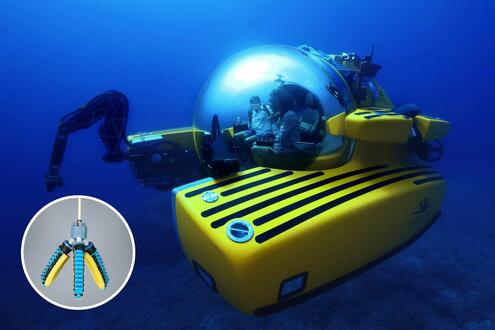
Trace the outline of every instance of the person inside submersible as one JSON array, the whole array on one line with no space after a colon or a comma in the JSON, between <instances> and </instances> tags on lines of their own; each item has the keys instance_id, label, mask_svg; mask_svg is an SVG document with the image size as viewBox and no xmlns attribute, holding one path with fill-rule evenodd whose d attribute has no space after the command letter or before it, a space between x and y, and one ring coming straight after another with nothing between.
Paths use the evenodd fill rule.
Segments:
<instances>
[{"instance_id":1,"label":"person inside submersible","mask_svg":"<svg viewBox=\"0 0 495 330\"><path fill-rule=\"evenodd\" d=\"M240 148L247 150L251 150L250 149L256 141L273 140L273 117L267 106L261 103L261 100L259 96L252 96L250 100L250 107L248 113L248 129L234 134L234 144Z\"/></svg>"},{"instance_id":2,"label":"person inside submersible","mask_svg":"<svg viewBox=\"0 0 495 330\"><path fill-rule=\"evenodd\" d=\"M259 96L253 96L250 100L250 109L248 115L248 125L242 130L234 134L233 141L240 159L243 164L258 163L255 159L278 159L277 163L282 162L290 162L294 158L307 158L313 156L301 149L300 145L309 144L313 145L317 142L321 142L320 125L316 125L322 121L322 115L317 98L310 92L295 84L283 84L271 91L269 97L269 104L262 104ZM315 143L303 143L310 141Z\"/></svg>"},{"instance_id":3,"label":"person inside submersible","mask_svg":"<svg viewBox=\"0 0 495 330\"><path fill-rule=\"evenodd\" d=\"M275 130L275 139L273 149L276 152L280 152L286 150L294 149L296 142L300 141L299 120L298 116L296 113L296 103L286 89L282 88L278 88L271 93L270 98L270 103L280 119L278 127Z\"/></svg>"}]
</instances>

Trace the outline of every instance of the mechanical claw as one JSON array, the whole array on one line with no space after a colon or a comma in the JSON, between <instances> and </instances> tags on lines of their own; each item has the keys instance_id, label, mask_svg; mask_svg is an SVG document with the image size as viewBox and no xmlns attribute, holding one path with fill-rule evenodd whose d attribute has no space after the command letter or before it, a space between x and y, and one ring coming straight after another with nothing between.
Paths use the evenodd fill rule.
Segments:
<instances>
[{"instance_id":1,"label":"mechanical claw","mask_svg":"<svg viewBox=\"0 0 495 330\"><path fill-rule=\"evenodd\" d=\"M76 298L82 298L84 291L84 276L85 264L87 265L98 288L105 289L108 285L110 280L102 258L93 243L87 240L87 226L80 218L80 198L77 206L79 207L78 218L73 224L71 228L71 239L65 241L53 252L41 274L41 282L45 287L49 287L55 279L63 267L70 257L70 253L73 252L73 293Z\"/></svg>"}]
</instances>

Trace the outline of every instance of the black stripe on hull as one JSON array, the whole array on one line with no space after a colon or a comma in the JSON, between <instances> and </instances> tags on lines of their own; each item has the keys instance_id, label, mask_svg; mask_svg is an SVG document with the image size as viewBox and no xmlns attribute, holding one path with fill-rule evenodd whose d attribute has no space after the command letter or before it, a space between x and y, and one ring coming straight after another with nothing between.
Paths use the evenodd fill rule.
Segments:
<instances>
[{"instance_id":1,"label":"black stripe on hull","mask_svg":"<svg viewBox=\"0 0 495 330\"><path fill-rule=\"evenodd\" d=\"M436 177L431 177L414 181L413 183L417 185L425 184L426 183L436 181L444 180L444 178L440 176L434 176Z\"/></svg>"},{"instance_id":2,"label":"black stripe on hull","mask_svg":"<svg viewBox=\"0 0 495 330\"><path fill-rule=\"evenodd\" d=\"M218 183L214 184L186 193L185 196L188 198L193 197L202 193L206 191L214 189L240 181L246 179L254 177L271 171L269 168L264 168L253 172L238 176L222 181Z\"/></svg>"},{"instance_id":3,"label":"black stripe on hull","mask_svg":"<svg viewBox=\"0 0 495 330\"><path fill-rule=\"evenodd\" d=\"M229 196L236 193L255 187L272 181L292 175L294 173L291 171L286 171L267 178L266 178L253 182L237 187L228 190L221 193L222 196Z\"/></svg>"},{"instance_id":4,"label":"black stripe on hull","mask_svg":"<svg viewBox=\"0 0 495 330\"><path fill-rule=\"evenodd\" d=\"M343 184L318 193L308 197L264 215L254 220L253 223L257 226L264 224L268 222L285 214L295 210L303 206L339 192L350 188L363 183L386 176L406 171L418 169L418 167L413 168L409 167L399 168L377 173L349 182ZM426 174L431 174L436 173L435 171L430 171Z\"/></svg>"},{"instance_id":5,"label":"black stripe on hull","mask_svg":"<svg viewBox=\"0 0 495 330\"><path fill-rule=\"evenodd\" d=\"M371 185L326 203L307 212L293 218L277 226L272 228L261 234L256 236L255 241L261 244L294 227L318 215L346 202L378 189L392 184L415 177L432 173L432 171L424 171L422 172L417 172L404 175L393 178L380 182Z\"/></svg>"},{"instance_id":6,"label":"black stripe on hull","mask_svg":"<svg viewBox=\"0 0 495 330\"><path fill-rule=\"evenodd\" d=\"M244 202L261 196L290 186L318 177L324 174L323 172L314 172L310 174L285 182L263 189L257 192L252 193L238 198L234 200L230 201L209 209L201 213L202 217L206 217L210 216L227 209L236 205Z\"/></svg>"},{"instance_id":7,"label":"black stripe on hull","mask_svg":"<svg viewBox=\"0 0 495 330\"><path fill-rule=\"evenodd\" d=\"M217 220L211 223L211 227L218 228L222 226L230 220L235 218L239 218L251 213L255 212L266 207L294 196L330 183L343 179L356 175L379 169L386 167L385 165L381 165L353 171L334 176L308 185L282 194L263 201L254 205L253 205ZM203 212L204 213L208 211Z\"/></svg>"}]
</instances>

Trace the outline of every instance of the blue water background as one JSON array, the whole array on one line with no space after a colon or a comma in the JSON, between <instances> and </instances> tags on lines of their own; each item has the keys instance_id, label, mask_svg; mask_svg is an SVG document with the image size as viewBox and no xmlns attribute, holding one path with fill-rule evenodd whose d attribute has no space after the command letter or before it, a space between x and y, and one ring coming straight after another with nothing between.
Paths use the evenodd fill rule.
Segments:
<instances>
[{"instance_id":1,"label":"blue water background","mask_svg":"<svg viewBox=\"0 0 495 330\"><path fill-rule=\"evenodd\" d=\"M493 155L493 100L495 93L495 1L292 1L94 1L4 1L0 3L0 56L1 226L0 319L2 328L74 329L109 328L366 328L495 328L495 229ZM356 278L301 305L260 320L243 315L212 293L195 277L176 240L170 222L170 194L138 187L126 164L105 164L100 160L105 149L97 140L97 126L71 135L62 171L65 181L64 187L51 194L45 191L43 180L59 118L105 89L118 89L130 98L128 133L190 125L196 96L207 77L225 58L248 47L271 43L297 45L305 43L329 52L352 51L365 55L376 44L375 60L384 66L377 78L397 103L412 101L420 105L425 113L446 118L453 123L452 133L445 141L446 155L436 166L448 178L449 188L441 219L419 240L403 252ZM103 199L121 211L133 229L137 248L136 267L127 287L110 303L91 311L77 312L62 310L47 303L34 292L24 277L20 260L20 245L24 228L38 209L51 200L68 194L87 194Z\"/></svg>"}]
</instances>

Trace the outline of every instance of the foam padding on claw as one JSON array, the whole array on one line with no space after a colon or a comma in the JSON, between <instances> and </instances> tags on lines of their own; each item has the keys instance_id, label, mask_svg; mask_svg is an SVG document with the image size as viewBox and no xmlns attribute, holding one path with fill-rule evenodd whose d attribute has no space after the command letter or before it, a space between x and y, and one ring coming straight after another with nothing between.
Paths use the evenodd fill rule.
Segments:
<instances>
[{"instance_id":1,"label":"foam padding on claw","mask_svg":"<svg viewBox=\"0 0 495 330\"><path fill-rule=\"evenodd\" d=\"M51 269L48 273L44 282L44 287L49 287L58 275L61 270L70 257L62 253L59 257L59 258Z\"/></svg>"},{"instance_id":2,"label":"foam padding on claw","mask_svg":"<svg viewBox=\"0 0 495 330\"><path fill-rule=\"evenodd\" d=\"M106 285L102 274L100 271L96 262L93 258L89 253L85 252L84 255L84 259L89 269L95 283L99 289L104 289Z\"/></svg>"}]
</instances>

